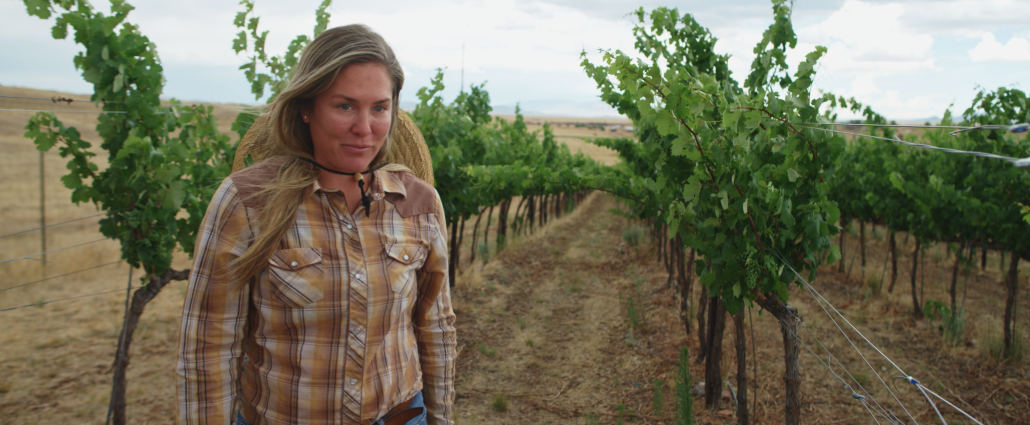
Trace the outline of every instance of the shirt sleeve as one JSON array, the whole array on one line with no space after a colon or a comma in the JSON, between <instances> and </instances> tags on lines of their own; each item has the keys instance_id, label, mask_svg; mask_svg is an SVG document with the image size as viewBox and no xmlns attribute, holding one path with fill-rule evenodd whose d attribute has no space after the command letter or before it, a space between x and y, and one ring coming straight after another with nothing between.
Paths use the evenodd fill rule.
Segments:
<instances>
[{"instance_id":1,"label":"shirt sleeve","mask_svg":"<svg viewBox=\"0 0 1030 425\"><path fill-rule=\"evenodd\" d=\"M448 255L444 214L441 201L437 193L437 212L434 221L429 254L422 269L417 272L419 296L417 309L413 312L422 371L424 401L428 412L427 417L429 425L453 425L453 405L455 397L454 385L456 356L456 343L455 316L452 309L449 289L448 270Z\"/></svg>"},{"instance_id":2,"label":"shirt sleeve","mask_svg":"<svg viewBox=\"0 0 1030 425\"><path fill-rule=\"evenodd\" d=\"M250 290L249 285L238 286L228 271L228 264L244 252L252 236L246 210L231 179L227 178L216 192L209 206L198 233L182 319L176 372L177 378L178 424L229 424L234 415L237 390L236 386L242 354Z\"/></svg>"}]
</instances>

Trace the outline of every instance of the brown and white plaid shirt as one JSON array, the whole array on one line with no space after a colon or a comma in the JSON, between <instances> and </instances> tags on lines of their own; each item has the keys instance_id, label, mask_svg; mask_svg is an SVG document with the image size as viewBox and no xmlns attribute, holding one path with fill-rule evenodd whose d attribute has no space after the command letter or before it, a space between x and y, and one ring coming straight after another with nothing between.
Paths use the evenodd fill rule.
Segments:
<instances>
[{"instance_id":1,"label":"brown and white plaid shirt","mask_svg":"<svg viewBox=\"0 0 1030 425\"><path fill-rule=\"evenodd\" d=\"M296 220L269 261L269 267L235 292L224 272L230 262L242 254L258 231L257 214L263 201L256 193L275 176L283 160L270 160L234 174L225 180L213 198L197 238L194 261L184 307L177 370L179 424L229 424L239 410L250 424L368 424L422 389L430 424L453 424L456 335L448 285L446 229L440 197L432 187L409 174L375 171L371 192L373 200L367 217L363 206L351 215L341 192L313 185L297 212Z\"/></svg>"}]
</instances>

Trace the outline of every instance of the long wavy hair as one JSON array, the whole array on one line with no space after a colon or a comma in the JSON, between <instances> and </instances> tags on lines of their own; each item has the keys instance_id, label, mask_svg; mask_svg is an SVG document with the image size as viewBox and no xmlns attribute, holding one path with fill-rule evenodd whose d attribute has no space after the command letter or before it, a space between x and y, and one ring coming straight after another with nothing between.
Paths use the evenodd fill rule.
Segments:
<instances>
[{"instance_id":1,"label":"long wavy hair","mask_svg":"<svg viewBox=\"0 0 1030 425\"><path fill-rule=\"evenodd\" d=\"M305 48L287 85L266 108L268 123L266 134L259 136L274 138L288 154L275 179L261 190L260 195L268 197L259 215L259 234L244 253L230 264L228 272L236 278L237 289L265 269L284 236L295 220L295 216L305 193L317 180L320 172L315 166L297 157L314 160L314 149L309 127L302 119L302 107L311 105L315 97L330 88L338 74L349 65L364 63L378 63L384 66L390 75L392 86L391 124L385 142L370 165L379 164L391 149L393 137L398 120L399 96L404 80L403 71L392 50L382 37L364 25L354 24L325 30ZM391 164L382 169L389 171L411 171L401 165Z\"/></svg>"}]
</instances>

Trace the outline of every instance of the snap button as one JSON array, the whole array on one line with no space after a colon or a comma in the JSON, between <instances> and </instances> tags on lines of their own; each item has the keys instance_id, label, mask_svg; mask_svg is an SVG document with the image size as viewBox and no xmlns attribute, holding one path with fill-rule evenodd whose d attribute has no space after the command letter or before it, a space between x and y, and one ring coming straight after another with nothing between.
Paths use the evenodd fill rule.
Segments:
<instances>
[{"instance_id":1,"label":"snap button","mask_svg":"<svg viewBox=\"0 0 1030 425\"><path fill-rule=\"evenodd\" d=\"M352 385L356 385L357 381L355 379L351 379L350 384Z\"/></svg>"},{"instance_id":2,"label":"snap button","mask_svg":"<svg viewBox=\"0 0 1030 425\"><path fill-rule=\"evenodd\" d=\"M294 267L298 266L298 262L297 261L293 261L292 263L291 261L291 266Z\"/></svg>"},{"instance_id":3,"label":"snap button","mask_svg":"<svg viewBox=\"0 0 1030 425\"><path fill-rule=\"evenodd\" d=\"M347 223L346 228L349 230L353 229L353 226L349 224L348 225Z\"/></svg>"},{"instance_id":4,"label":"snap button","mask_svg":"<svg viewBox=\"0 0 1030 425\"><path fill-rule=\"evenodd\" d=\"M403 258L405 260L409 260L409 256L408 255L404 255Z\"/></svg>"},{"instance_id":5,"label":"snap button","mask_svg":"<svg viewBox=\"0 0 1030 425\"><path fill-rule=\"evenodd\" d=\"M361 279L362 277L361 273L358 273L354 275L356 279Z\"/></svg>"}]
</instances>

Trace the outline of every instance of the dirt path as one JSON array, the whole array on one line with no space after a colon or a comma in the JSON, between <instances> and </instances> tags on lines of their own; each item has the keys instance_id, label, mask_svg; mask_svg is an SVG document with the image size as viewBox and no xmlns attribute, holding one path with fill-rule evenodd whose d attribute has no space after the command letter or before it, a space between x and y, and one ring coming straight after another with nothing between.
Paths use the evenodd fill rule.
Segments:
<instances>
[{"instance_id":1,"label":"dirt path","mask_svg":"<svg viewBox=\"0 0 1030 425\"><path fill-rule=\"evenodd\" d=\"M511 247L482 271L473 270L454 293L459 322L459 344L458 421L462 424L506 424L567 423L566 419L576 417L571 423L613 423L621 402L625 410L651 415L652 383L646 379L663 374L673 366L654 355L627 345L625 300L650 286L639 264L643 259L621 239L626 220L606 211L616 203L606 196L596 194L589 196L578 209ZM650 324L666 323L676 327L674 318L638 317L645 334ZM673 350L663 356L673 359L677 353Z\"/></svg>"},{"instance_id":2,"label":"dirt path","mask_svg":"<svg viewBox=\"0 0 1030 425\"><path fill-rule=\"evenodd\" d=\"M637 417L624 416L623 423L671 424L673 375L679 347L697 348L696 338L685 335L672 291L665 288L666 272L655 262L653 247L643 242L638 251L625 243L622 233L638 224L608 212L618 204L608 196L594 193L574 212L515 244L484 267L479 265L463 276L453 294L459 319L459 375L457 408L459 424L618 424L620 407ZM989 424L1026 423L1027 367L985 361L975 338L956 348L944 344L935 320L912 320L902 288L891 294L870 296L854 275L848 284L834 266L822 266L815 285L856 326L903 369ZM891 385L899 373L867 346L859 346L876 370L874 374L808 294L792 287L790 304L797 306L807 328L802 338L824 359L829 349L880 404L902 417L909 419L875 375L880 375L920 423L936 423L936 414L919 393L902 382ZM749 395L758 397L755 415L760 423L782 423L783 341L777 324L770 316L755 310L747 320ZM872 424L869 414L814 356L804 348L800 358L802 370L802 411L804 423ZM982 289L971 299L970 327L978 337L1001 293L994 274L978 272L969 282ZM698 424L734 424L732 403L726 390L721 408L707 411L701 398L693 399ZM722 364L728 381L736 387L734 336L731 325L725 332ZM930 296L942 299L946 257L932 267ZM637 312L634 340L654 353L627 344L630 296ZM655 406L654 380L664 381L659 387L664 402ZM944 410L948 423L962 423L958 412ZM694 364L690 365L694 377L703 377L703 365ZM815 334L825 345L825 351L810 336ZM848 329L848 336L857 342L860 337Z\"/></svg>"}]
</instances>

